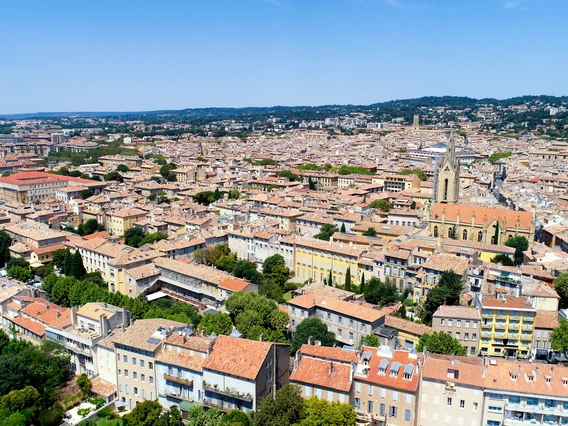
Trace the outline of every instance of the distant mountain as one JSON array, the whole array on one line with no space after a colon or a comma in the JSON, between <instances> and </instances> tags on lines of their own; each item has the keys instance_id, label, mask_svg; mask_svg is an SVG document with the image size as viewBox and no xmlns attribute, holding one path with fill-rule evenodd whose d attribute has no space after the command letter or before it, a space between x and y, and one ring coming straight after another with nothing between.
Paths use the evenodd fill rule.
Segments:
<instances>
[{"instance_id":1,"label":"distant mountain","mask_svg":"<svg viewBox=\"0 0 568 426\"><path fill-rule=\"evenodd\" d=\"M124 112L111 111L101 112L47 112L12 114L0 114L0 118L7 119L32 119L61 118L77 117L82 118L95 117L125 117L147 119L153 116L165 116L208 121L212 118L245 117L256 117L261 118L272 115L287 118L301 119L307 116L313 117L345 114L353 111L370 112L384 109L396 111L403 110L407 113L418 108L430 108L444 106L452 107L458 109L475 107L484 104L489 104L505 106L538 101L546 103L568 103L568 96L559 97L544 95L533 96L531 95L500 100L491 98L479 99L454 96L431 96L409 99L395 100L367 105L332 105L310 106L282 106L260 107L227 108L223 107L195 108L176 110L140 111Z\"/></svg>"}]
</instances>

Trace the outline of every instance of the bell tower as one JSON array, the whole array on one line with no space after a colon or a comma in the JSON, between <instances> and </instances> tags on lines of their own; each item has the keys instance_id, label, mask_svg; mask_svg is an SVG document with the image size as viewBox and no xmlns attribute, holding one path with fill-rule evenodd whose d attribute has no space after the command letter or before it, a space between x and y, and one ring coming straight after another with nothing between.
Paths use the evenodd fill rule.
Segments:
<instances>
[{"instance_id":1,"label":"bell tower","mask_svg":"<svg viewBox=\"0 0 568 426\"><path fill-rule=\"evenodd\" d=\"M454 135L452 130L449 138L449 142L444 156L438 164L437 176L435 184L435 202L442 203L457 203L459 198L459 163L456 156L455 147Z\"/></svg>"}]
</instances>

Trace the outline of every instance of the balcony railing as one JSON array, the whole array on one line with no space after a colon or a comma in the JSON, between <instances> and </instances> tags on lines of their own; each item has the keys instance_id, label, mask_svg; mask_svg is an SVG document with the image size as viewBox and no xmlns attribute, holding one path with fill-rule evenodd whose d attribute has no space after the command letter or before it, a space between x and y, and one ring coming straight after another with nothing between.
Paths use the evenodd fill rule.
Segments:
<instances>
[{"instance_id":1,"label":"balcony railing","mask_svg":"<svg viewBox=\"0 0 568 426\"><path fill-rule=\"evenodd\" d=\"M187 386L189 387L193 387L193 380L185 379L181 377L178 377L170 375L166 373L165 372L163 376L165 380L175 383Z\"/></svg>"},{"instance_id":2,"label":"balcony railing","mask_svg":"<svg viewBox=\"0 0 568 426\"><path fill-rule=\"evenodd\" d=\"M160 396L165 397L170 397L179 400L184 400L192 402L194 401L193 398L192 398L188 396L187 397L170 391L165 391L164 393L160 394Z\"/></svg>"},{"instance_id":3,"label":"balcony railing","mask_svg":"<svg viewBox=\"0 0 568 426\"><path fill-rule=\"evenodd\" d=\"M203 387L204 390L238 399L245 401L252 402L254 397L249 393L245 394L239 392L234 389L224 389L216 388L208 384L204 384Z\"/></svg>"}]
</instances>

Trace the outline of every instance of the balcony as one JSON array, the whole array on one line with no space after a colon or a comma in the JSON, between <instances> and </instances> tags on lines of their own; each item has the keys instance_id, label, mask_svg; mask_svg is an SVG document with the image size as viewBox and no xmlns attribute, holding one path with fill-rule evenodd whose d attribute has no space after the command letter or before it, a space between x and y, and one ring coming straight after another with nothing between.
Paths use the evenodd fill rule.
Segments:
<instances>
[{"instance_id":1,"label":"balcony","mask_svg":"<svg viewBox=\"0 0 568 426\"><path fill-rule=\"evenodd\" d=\"M190 387L193 387L193 380L185 379L181 378L183 377L178 377L170 375L166 373L165 372L163 376L166 381L169 381L178 384Z\"/></svg>"},{"instance_id":2,"label":"balcony","mask_svg":"<svg viewBox=\"0 0 568 426\"><path fill-rule=\"evenodd\" d=\"M165 391L167 392L160 393L159 396L166 398L173 398L181 401L182 400L193 402L194 401L193 398L192 398L188 396L187 397L173 392Z\"/></svg>"},{"instance_id":3,"label":"balcony","mask_svg":"<svg viewBox=\"0 0 568 426\"><path fill-rule=\"evenodd\" d=\"M249 393L245 394L239 392L234 389L227 388L223 390L210 385L211 384L204 383L203 386L204 391L208 391L214 393L249 402L253 402L253 396Z\"/></svg>"},{"instance_id":4,"label":"balcony","mask_svg":"<svg viewBox=\"0 0 568 426\"><path fill-rule=\"evenodd\" d=\"M519 323L515 323L511 322L510 324L509 322L509 329L512 330L518 330L520 328L520 324Z\"/></svg>"}]
</instances>

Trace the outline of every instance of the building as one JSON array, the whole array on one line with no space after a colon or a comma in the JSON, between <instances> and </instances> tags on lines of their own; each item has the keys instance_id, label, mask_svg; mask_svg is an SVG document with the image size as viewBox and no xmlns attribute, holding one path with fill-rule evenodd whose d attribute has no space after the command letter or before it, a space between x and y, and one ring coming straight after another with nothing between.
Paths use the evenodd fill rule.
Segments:
<instances>
[{"instance_id":1,"label":"building","mask_svg":"<svg viewBox=\"0 0 568 426\"><path fill-rule=\"evenodd\" d=\"M120 236L124 235L127 230L134 227L134 223L145 218L147 214L146 211L134 208L122 208L108 214L106 222L106 230L113 235Z\"/></svg>"},{"instance_id":2,"label":"building","mask_svg":"<svg viewBox=\"0 0 568 426\"><path fill-rule=\"evenodd\" d=\"M497 288L494 294L482 294L481 298L476 296L476 305L481 311L482 320L480 342L480 355L487 356L529 358L534 334L536 311L530 304L526 297L515 297L511 296Z\"/></svg>"},{"instance_id":3,"label":"building","mask_svg":"<svg viewBox=\"0 0 568 426\"><path fill-rule=\"evenodd\" d=\"M535 364L493 359L484 359L485 373L485 382L483 424L491 426L496 425L522 425L526 424L547 425L568 425L568 395L566 391L568 387L568 368L560 365Z\"/></svg>"},{"instance_id":4,"label":"building","mask_svg":"<svg viewBox=\"0 0 568 426\"><path fill-rule=\"evenodd\" d=\"M447 203L433 203L428 223L429 230L435 237L452 238L480 242L488 244L502 244L512 237L522 236L533 242L535 229L531 212L516 211L497 208L462 205Z\"/></svg>"},{"instance_id":5,"label":"building","mask_svg":"<svg viewBox=\"0 0 568 426\"><path fill-rule=\"evenodd\" d=\"M462 346L464 346L468 355L473 356L479 354L479 343L481 316L477 308L462 306L453 306L441 305L433 315L432 322L432 332L444 332L449 334L458 340Z\"/></svg>"},{"instance_id":6,"label":"building","mask_svg":"<svg viewBox=\"0 0 568 426\"><path fill-rule=\"evenodd\" d=\"M385 318L385 313L381 311L364 306L315 293L306 293L291 299L288 303L289 313L291 321L292 331L303 320L307 318L319 318L327 326L328 330L334 333L338 341L346 345L357 346L362 338L372 333L373 329L384 324Z\"/></svg>"},{"instance_id":7,"label":"building","mask_svg":"<svg viewBox=\"0 0 568 426\"><path fill-rule=\"evenodd\" d=\"M50 228L45 224L27 220L24 222L6 226L4 229L15 242L9 249L12 257L21 257L30 262L30 265L34 267L50 262L54 251L60 249L64 249L68 233L55 230Z\"/></svg>"},{"instance_id":8,"label":"building","mask_svg":"<svg viewBox=\"0 0 568 426\"><path fill-rule=\"evenodd\" d=\"M403 348L407 350L411 350L416 347L422 335L432 333L432 328L424 324L419 323L401 318L391 315L387 315L385 318L385 326L390 329L396 330L396 336L394 340L394 348L399 349Z\"/></svg>"},{"instance_id":9,"label":"building","mask_svg":"<svg viewBox=\"0 0 568 426\"><path fill-rule=\"evenodd\" d=\"M456 156L453 131L450 136L448 145L444 156L439 163L437 173L435 184L435 194L434 199L436 203L457 203L459 199L459 181L460 171L459 162Z\"/></svg>"},{"instance_id":10,"label":"building","mask_svg":"<svg viewBox=\"0 0 568 426\"><path fill-rule=\"evenodd\" d=\"M235 409L248 413L256 411L262 399L275 395L277 390L288 384L290 372L290 346L285 344L248 340L240 338L222 335L217 337L211 355L202 363L203 373L204 406L217 408L225 412Z\"/></svg>"},{"instance_id":11,"label":"building","mask_svg":"<svg viewBox=\"0 0 568 426\"><path fill-rule=\"evenodd\" d=\"M415 425L418 405L418 390L420 378L420 371L417 351L395 350L387 346L381 346L377 348L364 346L359 353L358 361L354 376L354 394L353 405L357 413L359 422L373 426L398 425Z\"/></svg>"},{"instance_id":12,"label":"building","mask_svg":"<svg viewBox=\"0 0 568 426\"><path fill-rule=\"evenodd\" d=\"M471 426L487 425L490 423L482 423L484 411L484 389L485 383L483 361L479 358L450 356L431 354L427 354L424 358L420 387L419 415L416 424L423 426L442 424L450 425Z\"/></svg>"}]
</instances>

